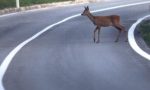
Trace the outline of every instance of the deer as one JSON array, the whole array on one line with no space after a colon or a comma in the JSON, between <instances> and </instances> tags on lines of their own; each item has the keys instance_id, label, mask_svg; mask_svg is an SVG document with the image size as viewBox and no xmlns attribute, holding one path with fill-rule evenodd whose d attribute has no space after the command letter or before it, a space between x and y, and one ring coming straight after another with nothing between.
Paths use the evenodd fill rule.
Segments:
<instances>
[{"instance_id":1,"label":"deer","mask_svg":"<svg viewBox=\"0 0 150 90\"><path fill-rule=\"evenodd\" d=\"M85 8L82 14L80 15L85 16L87 16L92 22L96 27L94 30L94 38L93 36L94 43L99 43L100 41L99 37L100 39L100 33L101 27L106 27L110 26L114 27L118 30L117 39L116 37L115 42L118 42L119 40L119 39L121 32L124 32L126 35L127 37L127 31L126 31L124 26L120 24L120 16L119 15L115 15L103 16L96 16L92 15L90 11L88 5L87 7L83 7ZM98 39L96 42L96 36L95 35L98 30Z\"/></svg>"}]
</instances>

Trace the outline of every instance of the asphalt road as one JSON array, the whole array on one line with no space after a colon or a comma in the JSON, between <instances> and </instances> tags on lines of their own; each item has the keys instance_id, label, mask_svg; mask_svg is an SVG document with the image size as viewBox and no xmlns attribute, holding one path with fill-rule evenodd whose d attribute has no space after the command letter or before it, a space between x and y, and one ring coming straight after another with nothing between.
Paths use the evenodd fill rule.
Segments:
<instances>
[{"instance_id":1,"label":"asphalt road","mask_svg":"<svg viewBox=\"0 0 150 90\"><path fill-rule=\"evenodd\" d=\"M150 90L150 62L146 60L133 51L127 42L125 42L125 36L123 33L118 43L114 42L117 34L117 30L111 27L103 28L101 29L100 43L98 44L93 43L92 37L93 31L95 27L86 17L81 16L76 18L75 18L53 28L31 42L21 49L21 51L15 56L8 69L5 75L3 80L4 86L6 90ZM72 15L77 13L81 13L84 5L76 5L78 6L73 6L51 9L49 9L31 12L22 12L16 15L0 18L0 58L1 62L13 48L45 27L58 21L64 18ZM150 13L149 8L149 4L144 4L146 5L141 5L123 8L101 12L94 14L97 15L105 15L116 14L120 15L122 20L122 24L128 29L138 18ZM109 4L104 4L100 6L100 4L90 4L91 10L98 9L107 6L116 5L113 3Z\"/></svg>"}]
</instances>

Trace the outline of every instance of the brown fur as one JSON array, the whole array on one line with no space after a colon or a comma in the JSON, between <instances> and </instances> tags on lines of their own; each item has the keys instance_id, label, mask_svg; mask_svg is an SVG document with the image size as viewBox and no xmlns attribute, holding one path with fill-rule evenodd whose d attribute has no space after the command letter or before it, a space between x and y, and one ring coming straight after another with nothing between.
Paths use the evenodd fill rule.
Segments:
<instances>
[{"instance_id":1,"label":"brown fur","mask_svg":"<svg viewBox=\"0 0 150 90\"><path fill-rule=\"evenodd\" d=\"M118 42L121 32L125 32L126 33L124 26L123 27L120 23L120 16L116 15L104 16L95 16L90 13L89 8L90 7L85 7L85 9L81 15L87 16L93 23L96 27L94 31L94 39L93 37L94 41L95 42L99 43L100 31L101 27L106 27L111 26L115 27L118 31L118 34L116 39L115 42ZM98 29L98 39L96 42L95 35L95 34Z\"/></svg>"}]
</instances>

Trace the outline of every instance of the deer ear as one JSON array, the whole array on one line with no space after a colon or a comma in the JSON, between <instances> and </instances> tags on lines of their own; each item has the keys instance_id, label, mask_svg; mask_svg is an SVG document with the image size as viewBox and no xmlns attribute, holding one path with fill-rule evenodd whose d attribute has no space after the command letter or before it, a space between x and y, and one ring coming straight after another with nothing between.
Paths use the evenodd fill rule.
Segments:
<instances>
[{"instance_id":1,"label":"deer ear","mask_svg":"<svg viewBox=\"0 0 150 90\"><path fill-rule=\"evenodd\" d=\"M89 10L89 6L87 6L86 9Z\"/></svg>"}]
</instances>

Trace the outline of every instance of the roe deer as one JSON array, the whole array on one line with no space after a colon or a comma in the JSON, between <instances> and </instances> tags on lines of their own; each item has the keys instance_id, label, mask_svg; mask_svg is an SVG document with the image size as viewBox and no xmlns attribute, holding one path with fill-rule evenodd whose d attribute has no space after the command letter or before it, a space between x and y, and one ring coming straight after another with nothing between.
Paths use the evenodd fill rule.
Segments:
<instances>
[{"instance_id":1,"label":"roe deer","mask_svg":"<svg viewBox=\"0 0 150 90\"><path fill-rule=\"evenodd\" d=\"M118 31L118 34L116 39L115 42L118 42L121 32L125 32L127 36L127 33L124 27L124 25L123 27L120 23L120 16L116 15L104 16L95 16L90 13L88 5L86 8L85 6L85 9L81 15L86 16L91 20L96 27L94 31L94 36L93 40L94 38L94 43L97 42L95 43L99 43L100 33L101 26L102 27L106 27L111 26L115 27ZM95 35L95 34L98 29L98 39L96 42Z\"/></svg>"}]
</instances>

